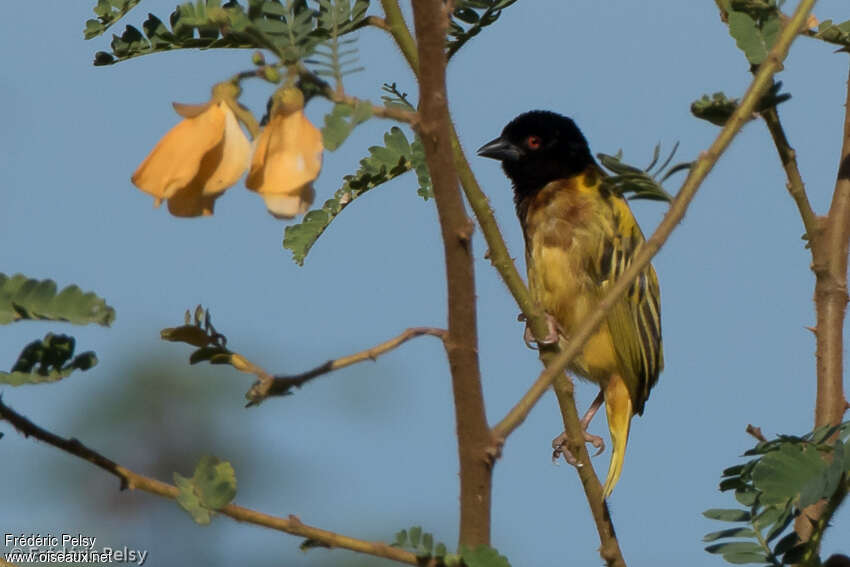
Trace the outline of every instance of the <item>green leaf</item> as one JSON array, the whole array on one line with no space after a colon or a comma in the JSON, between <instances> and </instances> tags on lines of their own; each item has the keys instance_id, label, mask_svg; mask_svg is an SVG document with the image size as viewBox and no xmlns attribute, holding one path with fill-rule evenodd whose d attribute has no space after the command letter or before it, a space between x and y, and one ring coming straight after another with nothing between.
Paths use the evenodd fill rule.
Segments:
<instances>
[{"instance_id":1,"label":"green leaf","mask_svg":"<svg viewBox=\"0 0 850 567\"><path fill-rule=\"evenodd\" d=\"M752 529L745 527L739 528L732 528L724 530L712 532L703 537L703 541L706 542L714 541L719 539L728 538L740 538L755 537L756 533Z\"/></svg>"},{"instance_id":2,"label":"green leaf","mask_svg":"<svg viewBox=\"0 0 850 567\"><path fill-rule=\"evenodd\" d=\"M236 494L236 480L234 471L230 463L221 460L213 456L203 456L196 467L192 478L186 478L174 472L174 481L179 491L177 499L179 505L187 511L198 524L205 525L209 524L214 510L220 509L230 503Z\"/></svg>"},{"instance_id":3,"label":"green leaf","mask_svg":"<svg viewBox=\"0 0 850 567\"><path fill-rule=\"evenodd\" d=\"M221 509L232 501L236 493L236 479L234 469L230 463L213 456L203 456L196 467L193 479L201 503L208 508L215 510Z\"/></svg>"},{"instance_id":4,"label":"green leaf","mask_svg":"<svg viewBox=\"0 0 850 567\"><path fill-rule=\"evenodd\" d=\"M85 39L91 39L102 34L111 26L122 18L134 7L138 4L140 0L99 0L93 10L97 17L97 20L87 20L84 35Z\"/></svg>"},{"instance_id":5,"label":"green leaf","mask_svg":"<svg viewBox=\"0 0 850 567\"><path fill-rule=\"evenodd\" d=\"M342 103L335 104L332 111L325 116L324 123L322 130L324 148L330 151L336 150L345 140L356 126L368 120L372 115L372 106L368 101L364 102L358 101L355 106Z\"/></svg>"},{"instance_id":6,"label":"green leaf","mask_svg":"<svg viewBox=\"0 0 850 567\"><path fill-rule=\"evenodd\" d=\"M434 545L433 535L430 533L424 533L422 537L422 546L423 550L429 554L432 552Z\"/></svg>"},{"instance_id":7,"label":"green leaf","mask_svg":"<svg viewBox=\"0 0 850 567\"><path fill-rule=\"evenodd\" d=\"M70 285L57 294L57 285L51 280L34 280L20 274L10 277L0 273L0 324L6 324L25 319L63 321L78 324L96 323L108 327L115 318L115 310L106 304L105 300L90 292L85 294L76 285Z\"/></svg>"},{"instance_id":8,"label":"green leaf","mask_svg":"<svg viewBox=\"0 0 850 567\"><path fill-rule=\"evenodd\" d=\"M345 176L343 186L336 191L333 197L325 202L321 209L312 210L305 215L301 223L286 227L283 243L284 248L291 250L295 262L302 266L307 254L316 241L336 216L356 198L371 189L389 181L413 169L413 155L416 142L411 146L400 128L394 126L384 137L385 146L374 146L369 148L370 155L360 161L360 167L355 174ZM406 154L399 151L406 150Z\"/></svg>"},{"instance_id":9,"label":"green leaf","mask_svg":"<svg viewBox=\"0 0 850 567\"><path fill-rule=\"evenodd\" d=\"M735 552L724 554L723 557L727 562L734 564L763 564L768 563L767 555L762 551L758 552Z\"/></svg>"},{"instance_id":10,"label":"green leaf","mask_svg":"<svg viewBox=\"0 0 850 567\"><path fill-rule=\"evenodd\" d=\"M703 515L707 518L720 521L737 522L749 521L751 516L748 511L736 509L710 509L703 512Z\"/></svg>"},{"instance_id":11,"label":"green leaf","mask_svg":"<svg viewBox=\"0 0 850 567\"><path fill-rule=\"evenodd\" d=\"M466 546L461 546L460 554L466 567L510 567L510 564L506 557L499 554L497 550L484 545L481 545L475 548L470 548Z\"/></svg>"},{"instance_id":12,"label":"green leaf","mask_svg":"<svg viewBox=\"0 0 850 567\"><path fill-rule=\"evenodd\" d=\"M178 490L177 503L190 514L195 522L201 525L208 525L211 520L212 512L201 504L199 495L196 493L193 480L188 478L183 477L177 473L174 473L173 478Z\"/></svg>"},{"instance_id":13,"label":"green leaf","mask_svg":"<svg viewBox=\"0 0 850 567\"><path fill-rule=\"evenodd\" d=\"M710 553L715 554L750 553L763 553L763 550L759 544L754 542L724 542L722 543L714 544L706 547L705 550Z\"/></svg>"},{"instance_id":14,"label":"green leaf","mask_svg":"<svg viewBox=\"0 0 850 567\"><path fill-rule=\"evenodd\" d=\"M415 526L410 528L409 533L409 538L411 546L415 548L419 545L421 536L422 534L422 530L421 526Z\"/></svg>"},{"instance_id":15,"label":"green leaf","mask_svg":"<svg viewBox=\"0 0 850 567\"><path fill-rule=\"evenodd\" d=\"M826 475L827 465L820 453L814 446L807 444L785 444L778 449L767 454L758 462L753 471L753 484L761 492L760 501L763 505L782 504L789 500L797 500L798 507L803 508L829 495L825 492L827 479Z\"/></svg>"},{"instance_id":16,"label":"green leaf","mask_svg":"<svg viewBox=\"0 0 850 567\"><path fill-rule=\"evenodd\" d=\"M393 545L395 546L402 547L406 545L408 539L406 530L403 529L396 533Z\"/></svg>"},{"instance_id":17,"label":"green leaf","mask_svg":"<svg viewBox=\"0 0 850 567\"><path fill-rule=\"evenodd\" d=\"M6 384L14 386L29 384L54 382L66 377L76 370L86 371L96 365L98 361L94 352L88 351L74 357L75 341L73 337L48 333L44 339L33 341L23 349L10 373L0 371L0 384Z\"/></svg>"},{"instance_id":18,"label":"green leaf","mask_svg":"<svg viewBox=\"0 0 850 567\"><path fill-rule=\"evenodd\" d=\"M729 11L728 16L729 33L736 41L737 46L744 52L748 60L752 64L760 64L766 57L767 53L760 33L755 20L750 15L743 12Z\"/></svg>"}]
</instances>

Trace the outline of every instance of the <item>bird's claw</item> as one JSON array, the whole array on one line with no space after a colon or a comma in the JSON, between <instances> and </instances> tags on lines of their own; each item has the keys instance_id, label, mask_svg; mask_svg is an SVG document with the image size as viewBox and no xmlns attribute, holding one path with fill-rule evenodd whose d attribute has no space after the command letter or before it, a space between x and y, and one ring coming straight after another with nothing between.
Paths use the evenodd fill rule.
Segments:
<instances>
[{"instance_id":1,"label":"bird's claw","mask_svg":"<svg viewBox=\"0 0 850 567\"><path fill-rule=\"evenodd\" d=\"M553 451L552 455L553 463L563 456L565 461L574 466L579 466L576 458L569 450L567 446L568 439L565 431L552 441L552 445ZM599 436L591 434L585 430L583 431L584 441L590 444L598 450L591 457L596 457L604 451L605 445L603 439Z\"/></svg>"},{"instance_id":2,"label":"bird's claw","mask_svg":"<svg viewBox=\"0 0 850 567\"><path fill-rule=\"evenodd\" d=\"M524 341L529 349L538 350L542 346L547 346L557 344L562 334L560 326L554 318L548 313L546 313L546 318L548 330L546 337L538 341L530 329L527 325L524 332ZM518 317L518 321L526 321L525 315L521 313Z\"/></svg>"}]
</instances>

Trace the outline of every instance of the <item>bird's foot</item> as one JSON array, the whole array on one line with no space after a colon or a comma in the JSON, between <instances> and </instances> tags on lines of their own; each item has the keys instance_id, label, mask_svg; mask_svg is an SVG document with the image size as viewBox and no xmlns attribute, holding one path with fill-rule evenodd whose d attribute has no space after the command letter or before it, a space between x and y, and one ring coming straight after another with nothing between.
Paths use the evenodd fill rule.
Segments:
<instances>
[{"instance_id":1,"label":"bird's foot","mask_svg":"<svg viewBox=\"0 0 850 567\"><path fill-rule=\"evenodd\" d=\"M554 463L563 455L565 461L572 465L577 466L578 462L574 455L568 450L568 439L565 431L552 441L552 446L553 450L552 457ZM603 452L605 447L603 439L599 436L591 434L587 431L583 430L584 441L590 444L598 450L591 456L596 457Z\"/></svg>"},{"instance_id":2,"label":"bird's foot","mask_svg":"<svg viewBox=\"0 0 850 567\"><path fill-rule=\"evenodd\" d=\"M542 346L547 346L557 344L562 333L560 326L553 316L546 312L546 319L548 328L547 335L540 341L536 340L530 328L526 325L524 333L524 340L529 349L537 350ZM525 315L521 313L518 317L518 321L526 321Z\"/></svg>"}]
</instances>

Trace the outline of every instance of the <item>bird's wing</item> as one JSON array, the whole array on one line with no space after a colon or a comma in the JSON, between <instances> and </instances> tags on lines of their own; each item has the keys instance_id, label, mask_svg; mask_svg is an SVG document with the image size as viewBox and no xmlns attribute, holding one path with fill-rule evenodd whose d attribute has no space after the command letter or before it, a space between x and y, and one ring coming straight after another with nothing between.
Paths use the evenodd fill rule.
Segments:
<instances>
[{"instance_id":1,"label":"bird's wing","mask_svg":"<svg viewBox=\"0 0 850 567\"><path fill-rule=\"evenodd\" d=\"M660 313L660 290L656 274L652 266L648 265L641 273L623 297L608 314L607 323L622 371L637 413L642 413L644 404L663 367L663 360ZM603 291L607 289L629 266L633 257L644 243L644 238L636 221L624 199L615 195L605 201L612 211L610 230L602 235L595 258L597 264L590 269Z\"/></svg>"}]
</instances>

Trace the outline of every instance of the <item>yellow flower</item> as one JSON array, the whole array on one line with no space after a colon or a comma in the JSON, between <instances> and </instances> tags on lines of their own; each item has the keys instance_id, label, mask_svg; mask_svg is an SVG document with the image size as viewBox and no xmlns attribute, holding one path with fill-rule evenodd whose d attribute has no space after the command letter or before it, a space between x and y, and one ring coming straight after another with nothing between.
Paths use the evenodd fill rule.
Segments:
<instances>
[{"instance_id":1,"label":"yellow flower","mask_svg":"<svg viewBox=\"0 0 850 567\"><path fill-rule=\"evenodd\" d=\"M321 171L323 146L321 132L309 122L303 112L304 100L302 92L295 87L284 87L276 92L273 99L269 122L258 137L249 173L245 183L246 187L262 195L271 214L277 218L291 218L308 210L314 199L315 194L312 184Z\"/></svg>"},{"instance_id":2,"label":"yellow flower","mask_svg":"<svg viewBox=\"0 0 850 567\"><path fill-rule=\"evenodd\" d=\"M215 199L225 190L237 182L247 168L250 159L251 145L239 125L234 112L240 87L230 82L215 85L210 102L200 105L173 104L175 111L185 118L162 138L132 176L131 180L140 189L154 196L156 206L167 200L169 212L177 217L192 217L212 214Z\"/></svg>"}]
</instances>

